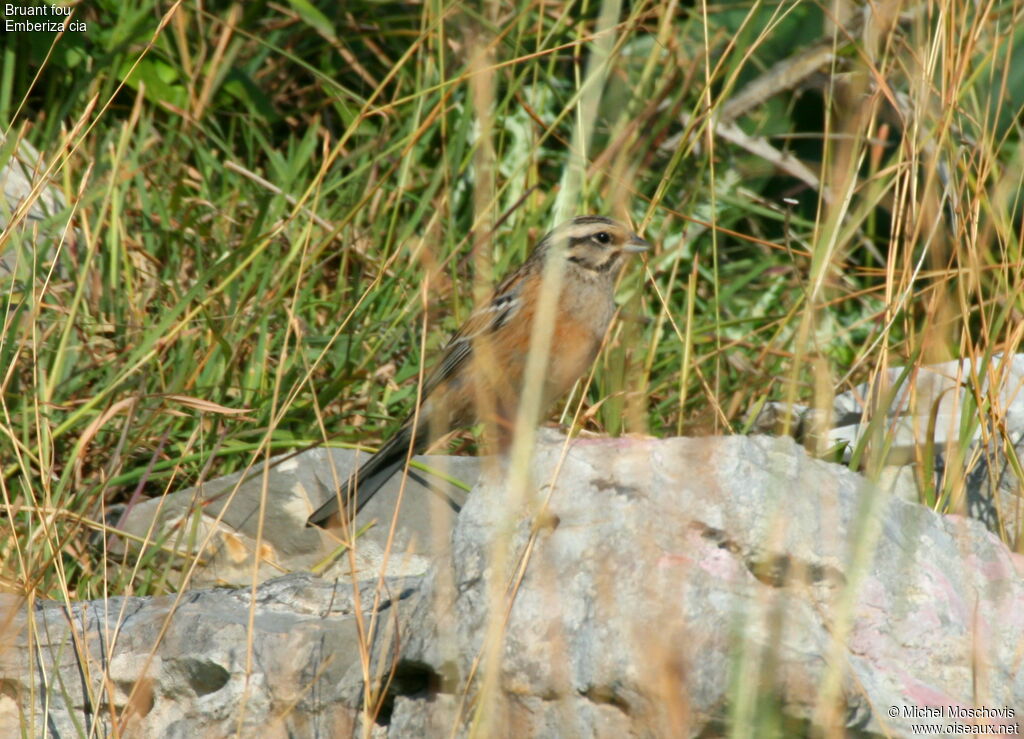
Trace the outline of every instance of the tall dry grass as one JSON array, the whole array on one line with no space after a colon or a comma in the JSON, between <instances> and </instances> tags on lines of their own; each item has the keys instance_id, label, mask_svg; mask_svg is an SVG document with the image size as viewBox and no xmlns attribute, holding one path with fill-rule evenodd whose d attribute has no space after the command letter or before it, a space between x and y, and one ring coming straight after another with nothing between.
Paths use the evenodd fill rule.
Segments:
<instances>
[{"instance_id":1,"label":"tall dry grass","mask_svg":"<svg viewBox=\"0 0 1024 739\"><path fill-rule=\"evenodd\" d=\"M742 4L618 3L363 4L193 4L150 1L76 6L86 34L10 34L0 41L1 165L25 158L20 141L39 148L29 196L10 214L0 244L7 265L0 373L0 587L26 597L68 600L165 592L170 568L183 566L179 546L149 544L134 561L111 563L103 544L116 530L118 506L251 466L274 453L316 443L374 444L392 431L413 405L428 358L549 225L572 213L601 212L632 220L657 249L618 286L622 311L594 373L551 415L585 433L665 435L743 432L753 410L772 399L830 408L832 396L860 381L878 382L884 368L971 357L972 412L988 448L1001 448L1019 470L1002 409L985 382L997 353L1015 354L1021 338L1020 107L1024 94L1018 3ZM964 428L952 453L965 470L933 484L934 450L922 445L923 502L943 511L962 510L972 429ZM777 720L739 684L731 732L747 736ZM853 456L856 468L874 475L884 460L888 429L881 421ZM526 496L532 427L520 425L511 488ZM494 690L502 622L489 631L478 710ZM67 203L41 219L29 214L50 187ZM364 649L368 716L383 701ZM476 448L468 432L449 442L455 452ZM540 354L530 359L534 382L545 367ZM498 563L525 555L505 549L494 552Z\"/></svg>"}]
</instances>

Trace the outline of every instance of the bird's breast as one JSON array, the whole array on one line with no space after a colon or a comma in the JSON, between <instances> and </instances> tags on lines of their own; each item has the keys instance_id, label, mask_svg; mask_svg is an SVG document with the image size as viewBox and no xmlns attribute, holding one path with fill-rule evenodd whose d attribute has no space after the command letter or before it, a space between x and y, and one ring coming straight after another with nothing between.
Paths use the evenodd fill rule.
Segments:
<instances>
[{"instance_id":1,"label":"bird's breast","mask_svg":"<svg viewBox=\"0 0 1024 739\"><path fill-rule=\"evenodd\" d=\"M589 299L577 303L577 296L570 293L563 295L561 309L553 333L548 376L548 393L552 399L564 393L581 377L588 372L599 350L605 333L614 313L614 303L610 297L591 295Z\"/></svg>"}]
</instances>

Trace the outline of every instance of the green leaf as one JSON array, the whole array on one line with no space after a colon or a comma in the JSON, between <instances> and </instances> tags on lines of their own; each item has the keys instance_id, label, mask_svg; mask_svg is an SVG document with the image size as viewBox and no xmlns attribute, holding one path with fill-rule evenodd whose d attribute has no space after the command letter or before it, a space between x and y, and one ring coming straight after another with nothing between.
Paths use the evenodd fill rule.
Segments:
<instances>
[{"instance_id":1,"label":"green leaf","mask_svg":"<svg viewBox=\"0 0 1024 739\"><path fill-rule=\"evenodd\" d=\"M289 4L302 19L322 36L331 41L337 41L337 37L332 23L322 12L306 0L289 0Z\"/></svg>"}]
</instances>

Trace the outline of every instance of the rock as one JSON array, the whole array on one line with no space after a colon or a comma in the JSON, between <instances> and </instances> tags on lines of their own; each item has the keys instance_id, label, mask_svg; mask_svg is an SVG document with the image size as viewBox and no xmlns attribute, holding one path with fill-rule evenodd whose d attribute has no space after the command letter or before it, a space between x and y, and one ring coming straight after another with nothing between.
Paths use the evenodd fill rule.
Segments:
<instances>
[{"instance_id":1,"label":"rock","mask_svg":"<svg viewBox=\"0 0 1024 739\"><path fill-rule=\"evenodd\" d=\"M32 261L37 260L36 273L44 275L46 271L46 261L60 237L65 223L55 222L54 216L64 210L66 206L62 192L54 185L43 185L29 206L24 218L12 227L11 221L20 206L31 194L47 164L36 149L26 140L20 140L0 172L0 232L10 229L11 238L0 253L0 280L11 275L23 279L33 274ZM0 147L5 146L6 136L0 132ZM68 238L75 238L74 232L68 232Z\"/></svg>"},{"instance_id":2,"label":"rock","mask_svg":"<svg viewBox=\"0 0 1024 739\"><path fill-rule=\"evenodd\" d=\"M257 589L186 592L174 609L175 598L120 598L72 605L35 604L29 614L9 597L0 602L5 651L0 654L0 726L37 733L111 733L115 709L129 735L253 735L422 737L474 734L480 736L679 736L758 735L768 722L781 734L912 737L926 710L984 708L1004 714L961 721L1020 731L1024 692L1019 646L1024 638L1024 564L978 521L939 513L889 496L847 468L813 458L790 439L757 437L653 440L565 440L544 432L532 470L534 489L551 498L546 508L513 493L504 475L484 474L455 521L450 547L437 549L427 574L359 583L359 609L350 584L295 574L266 582ZM367 618L375 593L382 603L366 670L360 656L354 614ZM361 714L367 676L372 693L387 698Z\"/></svg>"},{"instance_id":3,"label":"rock","mask_svg":"<svg viewBox=\"0 0 1024 739\"><path fill-rule=\"evenodd\" d=\"M885 458L877 483L906 500L921 501L927 496L920 483L926 480L935 491L952 490L950 508L977 519L1015 546L1022 534L1024 500L1020 495L1022 484L1006 454L1005 446L1012 446L1017 457L1024 461L1024 355L1008 356L996 353L988 363L959 360L917 368L913 373L899 367L883 372L874 386L867 383L835 397L832 408L825 410L774 403L764 404L751 424L755 432L779 432L787 423L793 436L822 450L845 445L845 458L874 431L885 435ZM935 462L923 470L919 462L933 453ZM884 416L883 424L870 425L880 411Z\"/></svg>"},{"instance_id":4,"label":"rock","mask_svg":"<svg viewBox=\"0 0 1024 739\"><path fill-rule=\"evenodd\" d=\"M296 573L260 585L254 603L249 589L222 589L153 598L134 597L75 603L70 609L53 602L36 603L29 614L18 598L0 594L0 622L4 623L5 648L0 653L0 726L15 727L3 736L18 736L19 719L29 736L117 735L173 737L255 735L266 737L352 735L358 711L353 684L343 679L359 656L352 587ZM397 579L384 582L394 600L384 602L380 617L389 619L397 604L412 596L414 582ZM373 587L364 584L360 591L364 614L373 602ZM110 717L116 713L123 725L116 732ZM251 669L247 669L249 641L252 645Z\"/></svg>"},{"instance_id":5,"label":"rock","mask_svg":"<svg viewBox=\"0 0 1024 739\"><path fill-rule=\"evenodd\" d=\"M260 551L259 581L322 565L342 544L338 537L317 527L306 527L306 519L321 502L335 493L336 481L346 480L358 457L353 450L315 448L297 455L272 459L267 476L267 495L263 495L263 464L256 465L247 474L237 473L134 506L113 523L138 538L163 541L180 551L204 554L190 581L190 588L217 585L244 586L251 584L255 551ZM388 576L424 574L433 558L447 547L456 512L466 496L465 491L436 475L413 469L407 480L400 508L397 503L403 477L397 473L357 516L356 528L371 527L359 537L357 570L368 578L376 578L381 570L393 511L399 510L392 553L385 563ZM474 483L480 471L478 457L416 456L414 460L452 478ZM324 574L347 576L351 567L346 558ZM264 498L266 509L259 547L259 511ZM111 548L118 554L125 545L119 539Z\"/></svg>"},{"instance_id":6,"label":"rock","mask_svg":"<svg viewBox=\"0 0 1024 739\"><path fill-rule=\"evenodd\" d=\"M789 439L732 437L724 439L576 442L563 462L549 507L554 529L539 529L499 647L487 641L508 607L504 594L534 529L500 484L483 483L474 491L457 522L452 553L429 578L401 652L403 663L425 673L421 683L439 687L397 699L391 729L396 736L409 736L458 714L453 705L467 688L484 704L482 735L696 736L715 731L736 712L735 695L771 694L784 717L805 725L910 737L913 708L930 705L1024 708L1024 675L1016 652L1024 634L1024 587L1018 558L980 524L888 497L845 468L811 458ZM537 458L535 480L547 481L560 463L561 446L548 444ZM504 542L513 555L496 567L495 548ZM823 686L833 685L835 704L822 704ZM463 729L474 709L462 707ZM474 663L483 654L483 661L471 682Z\"/></svg>"}]
</instances>

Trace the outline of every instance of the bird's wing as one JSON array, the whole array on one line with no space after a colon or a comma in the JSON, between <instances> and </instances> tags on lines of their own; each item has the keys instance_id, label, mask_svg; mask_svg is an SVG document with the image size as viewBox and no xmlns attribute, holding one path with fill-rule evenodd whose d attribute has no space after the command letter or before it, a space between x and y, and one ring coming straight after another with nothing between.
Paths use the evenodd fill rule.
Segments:
<instances>
[{"instance_id":1,"label":"bird's wing","mask_svg":"<svg viewBox=\"0 0 1024 739\"><path fill-rule=\"evenodd\" d=\"M447 379L457 374L459 370L471 357L474 338L497 331L511 320L522 308L522 282L517 273L501 285L487 304L474 312L451 338L443 351L440 361L431 373L425 384L424 397Z\"/></svg>"}]
</instances>

